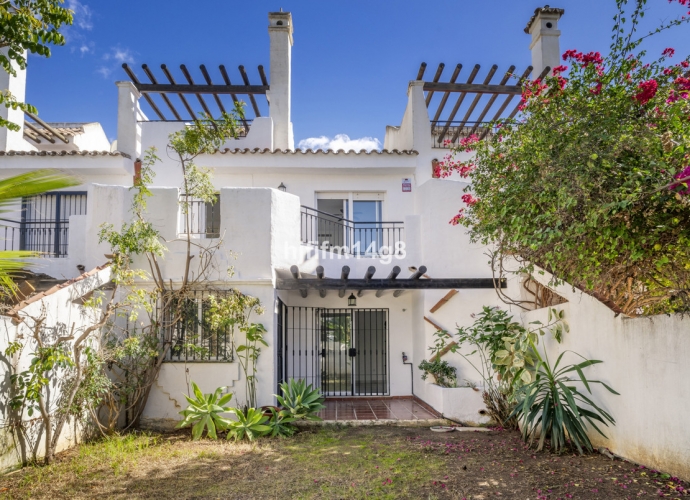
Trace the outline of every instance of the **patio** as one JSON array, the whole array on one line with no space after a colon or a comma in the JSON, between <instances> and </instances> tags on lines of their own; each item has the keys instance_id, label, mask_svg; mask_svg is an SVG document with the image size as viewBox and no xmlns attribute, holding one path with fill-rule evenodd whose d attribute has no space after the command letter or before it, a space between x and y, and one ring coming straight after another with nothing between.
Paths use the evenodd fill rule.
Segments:
<instances>
[{"instance_id":1,"label":"patio","mask_svg":"<svg viewBox=\"0 0 690 500\"><path fill-rule=\"evenodd\" d=\"M443 417L417 398L409 397L385 397L383 398L328 398L325 404L327 408L319 412L318 416L329 422L347 422L358 421L362 422L373 421L403 421L407 423L414 421L439 421Z\"/></svg>"}]
</instances>

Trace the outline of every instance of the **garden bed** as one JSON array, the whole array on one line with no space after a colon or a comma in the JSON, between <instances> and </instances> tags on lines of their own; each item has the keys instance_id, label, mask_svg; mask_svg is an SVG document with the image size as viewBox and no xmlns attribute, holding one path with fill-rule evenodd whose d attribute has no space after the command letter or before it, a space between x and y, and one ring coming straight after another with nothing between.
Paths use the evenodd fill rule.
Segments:
<instances>
[{"instance_id":1,"label":"garden bed","mask_svg":"<svg viewBox=\"0 0 690 500\"><path fill-rule=\"evenodd\" d=\"M253 444L205 440L191 442L188 432L164 435L133 435L78 447L59 455L54 466L30 468L3 477L0 483L0 497L5 498L272 498L489 498L622 498L673 493L672 498L682 497L685 493L676 489L690 486L655 472L597 454L583 457L570 454L558 456L525 449L518 433L503 431L437 434L422 428L386 427L326 427L304 431L289 439L262 439Z\"/></svg>"}]
</instances>

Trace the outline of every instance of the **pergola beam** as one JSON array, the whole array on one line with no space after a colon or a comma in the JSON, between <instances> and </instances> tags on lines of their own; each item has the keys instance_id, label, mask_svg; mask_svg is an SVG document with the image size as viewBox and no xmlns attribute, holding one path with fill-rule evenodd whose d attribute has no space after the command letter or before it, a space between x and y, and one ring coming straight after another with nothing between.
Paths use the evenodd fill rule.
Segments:
<instances>
[{"instance_id":1,"label":"pergola beam","mask_svg":"<svg viewBox=\"0 0 690 500\"><path fill-rule=\"evenodd\" d=\"M493 94L518 95L522 95L522 87L517 85L480 84L458 83L430 82L426 82L423 87L424 91L433 92L463 92L481 94Z\"/></svg>"},{"instance_id":2,"label":"pergola beam","mask_svg":"<svg viewBox=\"0 0 690 500\"><path fill-rule=\"evenodd\" d=\"M400 273L401 272L401 268L399 266L395 266L391 271L388 276L387 279L392 281L395 280ZM376 291L376 297L379 298L381 297L384 291L383 289Z\"/></svg>"},{"instance_id":3,"label":"pergola beam","mask_svg":"<svg viewBox=\"0 0 690 500\"><path fill-rule=\"evenodd\" d=\"M289 279L282 279L277 280L276 288L280 290L317 290L322 288L329 290L401 290L428 289L494 289L494 278L458 278L436 279L372 279L368 282L362 279L340 280L342 279L325 278L321 280ZM504 279L500 283L501 288L506 288L506 283Z\"/></svg>"}]
</instances>

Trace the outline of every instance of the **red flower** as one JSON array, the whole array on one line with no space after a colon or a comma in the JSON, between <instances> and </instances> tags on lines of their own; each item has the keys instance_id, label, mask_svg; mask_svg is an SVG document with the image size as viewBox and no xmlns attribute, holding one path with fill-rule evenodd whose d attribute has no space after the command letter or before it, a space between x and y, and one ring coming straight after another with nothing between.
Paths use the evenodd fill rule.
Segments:
<instances>
[{"instance_id":1,"label":"red flower","mask_svg":"<svg viewBox=\"0 0 690 500\"><path fill-rule=\"evenodd\" d=\"M600 82L598 82L595 88L590 89L590 93L595 94L593 95L598 95L601 93L602 87L602 83Z\"/></svg>"},{"instance_id":2,"label":"red flower","mask_svg":"<svg viewBox=\"0 0 690 500\"><path fill-rule=\"evenodd\" d=\"M564 72L568 69L568 67L564 65L560 65L554 68L553 67L553 72L554 76L558 76L560 74Z\"/></svg>"},{"instance_id":3,"label":"red flower","mask_svg":"<svg viewBox=\"0 0 690 500\"><path fill-rule=\"evenodd\" d=\"M678 77L674 82L680 89L681 90L690 90L690 79L688 78L682 77Z\"/></svg>"},{"instance_id":4,"label":"red flower","mask_svg":"<svg viewBox=\"0 0 690 500\"><path fill-rule=\"evenodd\" d=\"M463 202L469 206L473 206L475 204L480 200L471 194L467 193L468 194L464 194L461 198Z\"/></svg>"},{"instance_id":5,"label":"red flower","mask_svg":"<svg viewBox=\"0 0 690 500\"><path fill-rule=\"evenodd\" d=\"M673 56L675 53L675 49L671 48L667 48L662 52L662 56L669 57L673 57Z\"/></svg>"},{"instance_id":6,"label":"red flower","mask_svg":"<svg viewBox=\"0 0 690 500\"><path fill-rule=\"evenodd\" d=\"M476 143L480 140L478 136L475 134L473 134L469 136L460 140L459 143L459 147L464 148L466 152L470 152L474 149L470 146Z\"/></svg>"},{"instance_id":7,"label":"red flower","mask_svg":"<svg viewBox=\"0 0 690 500\"><path fill-rule=\"evenodd\" d=\"M687 61L683 61L679 64L684 68L686 68L690 67L690 63Z\"/></svg>"},{"instance_id":8,"label":"red flower","mask_svg":"<svg viewBox=\"0 0 690 500\"><path fill-rule=\"evenodd\" d=\"M582 53L575 50L567 50L562 56L563 61L570 59L580 60L581 56L582 58Z\"/></svg>"},{"instance_id":9,"label":"red flower","mask_svg":"<svg viewBox=\"0 0 690 500\"><path fill-rule=\"evenodd\" d=\"M590 52L590 53L583 55L581 60L584 66L587 66L592 63L600 66L603 62L600 52Z\"/></svg>"},{"instance_id":10,"label":"red flower","mask_svg":"<svg viewBox=\"0 0 690 500\"><path fill-rule=\"evenodd\" d=\"M637 87L641 90L632 98L637 101L642 105L647 104L650 100L654 98L657 92L658 84L656 80L652 79L650 80L641 82Z\"/></svg>"},{"instance_id":11,"label":"red flower","mask_svg":"<svg viewBox=\"0 0 690 500\"><path fill-rule=\"evenodd\" d=\"M454 225L454 226L460 224L461 221L464 217L464 209L460 209L457 215L452 218L449 222L449 224Z\"/></svg>"}]
</instances>

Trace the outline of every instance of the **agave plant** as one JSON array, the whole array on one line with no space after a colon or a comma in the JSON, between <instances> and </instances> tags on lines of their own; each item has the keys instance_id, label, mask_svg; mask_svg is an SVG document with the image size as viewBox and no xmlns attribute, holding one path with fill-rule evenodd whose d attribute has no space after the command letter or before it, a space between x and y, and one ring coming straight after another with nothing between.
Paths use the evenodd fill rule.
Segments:
<instances>
[{"instance_id":1,"label":"agave plant","mask_svg":"<svg viewBox=\"0 0 690 500\"><path fill-rule=\"evenodd\" d=\"M553 367L537 353L536 373L534 381L520 388L518 395L519 402L510 417L517 416L522 428L523 439L532 445L539 432L538 450L542 450L546 437L550 439L551 449L557 452L563 451L570 440L582 455L584 448L591 452L592 445L586 433L585 422L606 438L595 422L607 425L611 424L615 425L615 421L611 415L599 407L576 387L572 382L581 381L588 393L591 394L591 384L600 384L612 393L618 395L616 391L601 381L587 379L582 370L587 367L603 362L599 360L588 360L581 356L585 361L578 364L558 368L565 352L561 353ZM569 374L577 373L577 378L571 378ZM580 404L588 405L583 408Z\"/></svg>"},{"instance_id":2,"label":"agave plant","mask_svg":"<svg viewBox=\"0 0 690 500\"><path fill-rule=\"evenodd\" d=\"M297 430L295 426L290 424L296 420L285 410L277 411L273 408L269 408L272 414L268 422L270 429L269 435L273 437L279 436L282 437L292 436Z\"/></svg>"},{"instance_id":3,"label":"agave plant","mask_svg":"<svg viewBox=\"0 0 690 500\"><path fill-rule=\"evenodd\" d=\"M192 436L194 440L198 439L202 436L204 429L207 429L207 436L213 439L217 439L217 431L222 431L226 429L231 421L219 415L222 413L230 412L232 408L225 406L232 398L232 392L221 397L221 393L225 391L226 387L220 387L212 394L204 395L201 391L196 383L192 382L193 391L195 398L193 399L185 395L189 405L186 409L179 413L185 417L175 428L181 428L192 425Z\"/></svg>"},{"instance_id":4,"label":"agave plant","mask_svg":"<svg viewBox=\"0 0 690 500\"><path fill-rule=\"evenodd\" d=\"M234 408L230 410L237 416L237 421L229 421L227 439L233 438L237 441L247 438L251 441L258 437L265 435L271 431L271 427L265 424L270 418L263 415L262 410L253 408L247 408L245 412L238 408Z\"/></svg>"},{"instance_id":5,"label":"agave plant","mask_svg":"<svg viewBox=\"0 0 690 500\"><path fill-rule=\"evenodd\" d=\"M314 389L311 384L307 385L306 381L290 379L288 382L284 382L280 384L282 396L275 395L279 403L288 414L296 420L302 419L311 420L322 420L315 414L326 407L323 404L324 400L318 388Z\"/></svg>"}]
</instances>

